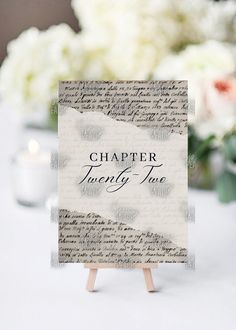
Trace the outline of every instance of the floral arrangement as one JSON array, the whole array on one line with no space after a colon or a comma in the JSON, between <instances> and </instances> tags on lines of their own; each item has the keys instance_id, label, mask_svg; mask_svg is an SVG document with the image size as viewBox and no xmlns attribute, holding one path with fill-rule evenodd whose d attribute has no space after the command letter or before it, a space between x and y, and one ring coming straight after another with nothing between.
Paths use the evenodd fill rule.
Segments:
<instances>
[{"instance_id":1,"label":"floral arrangement","mask_svg":"<svg viewBox=\"0 0 236 330\"><path fill-rule=\"evenodd\" d=\"M57 97L58 81L68 79L187 79L189 83L189 93L190 105L195 103L195 113L190 110L189 149L189 163L190 185L207 188L216 187L221 201L228 202L236 199L236 45L236 2L232 0L217 2L209 0L91 0L72 0L72 6L81 28L80 32L76 33L66 24L51 27L44 32L32 27L8 44L8 54L0 69L0 92L3 99L13 107L25 113L52 108ZM215 160L218 156L219 167L214 168Z\"/></svg>"},{"instance_id":2,"label":"floral arrangement","mask_svg":"<svg viewBox=\"0 0 236 330\"><path fill-rule=\"evenodd\" d=\"M10 99L12 105L22 111L26 111L27 108L32 109L39 104L45 105L56 97L56 90L59 79L72 79L78 76L80 70L81 62L79 54L80 50L80 45L77 40L77 36L67 25L63 24L62 25L50 27L47 31L42 32L35 28L31 28L23 33L15 40L9 43L8 48L8 55L1 68L1 92L4 98Z\"/></svg>"}]
</instances>

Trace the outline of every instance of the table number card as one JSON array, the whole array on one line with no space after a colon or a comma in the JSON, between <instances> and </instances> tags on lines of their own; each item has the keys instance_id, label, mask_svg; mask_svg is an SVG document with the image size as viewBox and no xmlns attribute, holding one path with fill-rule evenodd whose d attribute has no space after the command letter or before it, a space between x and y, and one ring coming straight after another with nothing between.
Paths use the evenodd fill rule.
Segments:
<instances>
[{"instance_id":1,"label":"table number card","mask_svg":"<svg viewBox=\"0 0 236 330\"><path fill-rule=\"evenodd\" d=\"M59 118L59 262L108 263L120 265L143 263L172 262L185 262L187 258L187 225L186 221L187 197L187 81L64 81L60 83Z\"/></svg>"}]
</instances>

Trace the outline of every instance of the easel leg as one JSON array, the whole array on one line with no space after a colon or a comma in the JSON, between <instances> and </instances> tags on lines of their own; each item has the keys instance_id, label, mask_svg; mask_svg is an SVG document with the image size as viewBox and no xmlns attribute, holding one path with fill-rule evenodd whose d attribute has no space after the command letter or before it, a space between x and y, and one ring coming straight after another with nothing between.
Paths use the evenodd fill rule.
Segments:
<instances>
[{"instance_id":1,"label":"easel leg","mask_svg":"<svg viewBox=\"0 0 236 330\"><path fill-rule=\"evenodd\" d=\"M155 291L154 283L153 282L151 270L150 268L143 268L144 276L146 284L147 290L148 292L152 292Z\"/></svg>"},{"instance_id":2,"label":"easel leg","mask_svg":"<svg viewBox=\"0 0 236 330\"><path fill-rule=\"evenodd\" d=\"M89 273L86 289L90 292L94 291L94 287L97 273L97 269L91 269L90 268Z\"/></svg>"}]
</instances>

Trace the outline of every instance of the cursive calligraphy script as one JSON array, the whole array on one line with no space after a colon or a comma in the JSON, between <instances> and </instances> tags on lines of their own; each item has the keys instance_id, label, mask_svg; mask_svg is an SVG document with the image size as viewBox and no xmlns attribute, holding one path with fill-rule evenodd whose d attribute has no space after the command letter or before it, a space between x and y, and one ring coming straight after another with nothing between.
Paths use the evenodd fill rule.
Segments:
<instances>
[{"instance_id":1,"label":"cursive calligraphy script","mask_svg":"<svg viewBox=\"0 0 236 330\"><path fill-rule=\"evenodd\" d=\"M86 165L82 167L87 169L87 171L83 178L77 183L80 184L84 183L91 184L98 183L102 184L106 183L110 184L106 187L106 191L110 193L116 192L132 181L132 178L141 176L139 173L134 173L131 167L126 168L121 171L118 171L115 175L101 176L96 176L96 169L102 167L102 163L97 165ZM144 182L151 183L163 183L166 181L166 177L163 176L161 177L154 176L155 169L156 169L164 165L160 164L157 165L146 165L142 168L147 168L147 173L141 179L140 184L143 184Z\"/></svg>"}]
</instances>

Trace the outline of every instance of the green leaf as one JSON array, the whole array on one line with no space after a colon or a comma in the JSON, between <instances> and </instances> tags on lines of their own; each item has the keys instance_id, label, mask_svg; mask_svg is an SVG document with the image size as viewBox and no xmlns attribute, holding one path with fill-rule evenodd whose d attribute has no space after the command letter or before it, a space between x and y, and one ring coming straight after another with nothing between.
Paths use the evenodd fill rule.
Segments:
<instances>
[{"instance_id":1,"label":"green leaf","mask_svg":"<svg viewBox=\"0 0 236 330\"><path fill-rule=\"evenodd\" d=\"M197 159L202 160L206 159L214 149L214 146L213 148L212 143L215 138L215 136L214 135L210 135L208 138L202 141L201 142L195 152L195 157L196 155Z\"/></svg>"},{"instance_id":2,"label":"green leaf","mask_svg":"<svg viewBox=\"0 0 236 330\"><path fill-rule=\"evenodd\" d=\"M234 201L236 201L236 175L226 170L219 176L216 186L216 189L218 193L219 199L220 201L224 203L228 203Z\"/></svg>"},{"instance_id":3,"label":"green leaf","mask_svg":"<svg viewBox=\"0 0 236 330\"><path fill-rule=\"evenodd\" d=\"M52 101L49 108L48 119L48 128L55 131L57 130L58 122L58 105L56 101Z\"/></svg>"},{"instance_id":4,"label":"green leaf","mask_svg":"<svg viewBox=\"0 0 236 330\"><path fill-rule=\"evenodd\" d=\"M236 162L236 134L229 136L224 139L224 152L226 159L233 160L231 161Z\"/></svg>"},{"instance_id":5,"label":"green leaf","mask_svg":"<svg viewBox=\"0 0 236 330\"><path fill-rule=\"evenodd\" d=\"M215 150L215 148L213 144L215 137L214 135L209 135L208 138L204 139L199 138L192 127L189 127L188 140L188 150L189 154L194 154L197 160L201 162L207 162L211 152Z\"/></svg>"}]
</instances>

